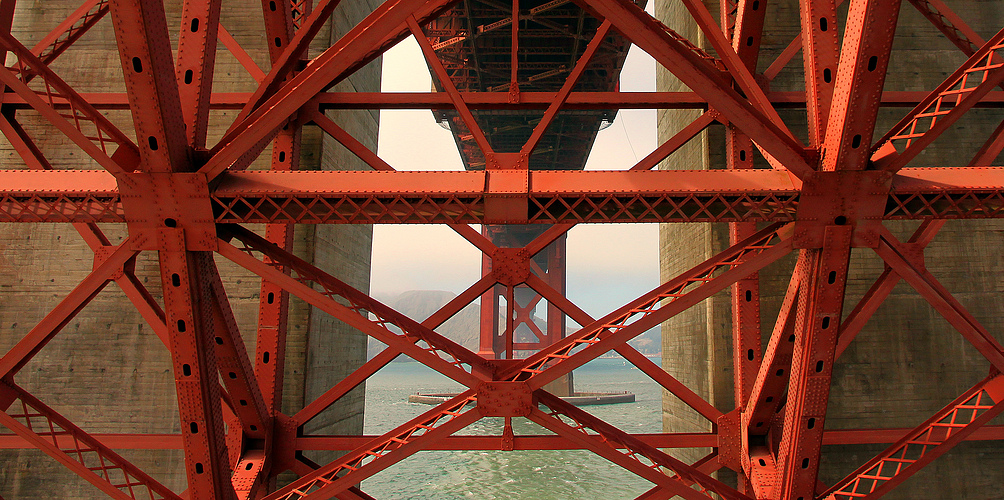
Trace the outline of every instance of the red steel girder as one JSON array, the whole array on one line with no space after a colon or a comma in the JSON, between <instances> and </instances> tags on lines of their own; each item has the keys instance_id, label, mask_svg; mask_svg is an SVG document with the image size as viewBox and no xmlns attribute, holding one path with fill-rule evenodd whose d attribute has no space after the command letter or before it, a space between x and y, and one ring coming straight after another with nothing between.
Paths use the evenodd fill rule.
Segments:
<instances>
[{"instance_id":1,"label":"red steel girder","mask_svg":"<svg viewBox=\"0 0 1004 500\"><path fill-rule=\"evenodd\" d=\"M705 99L693 92L571 92L563 108L576 110L639 109L706 109L710 106ZM319 111L339 109L453 109L453 102L442 92L331 92L318 93L306 106L316 105ZM521 92L519 103L511 102L506 94L494 92L460 92L469 109L504 109L527 110L545 109L551 104L554 94L549 92ZM79 92L82 99L98 110L129 110L127 94L114 92ZM929 92L888 90L881 93L880 106L891 108L907 107L912 108L928 97ZM214 110L240 110L247 104L253 94L242 92L216 92L211 95L210 108ZM806 107L806 97L803 91L767 91L766 96L776 109L800 109ZM989 91L973 106L979 108L1004 108L1004 90ZM20 95L9 93L5 95L5 104L16 109L25 109L29 107ZM67 106L65 99L54 95L53 100L56 110ZM227 39L221 30L221 38Z\"/></svg>"},{"instance_id":2,"label":"red steel girder","mask_svg":"<svg viewBox=\"0 0 1004 500\"><path fill-rule=\"evenodd\" d=\"M188 0L184 2L177 57L177 85L188 145L195 149L205 149L208 130L209 111L213 80L221 4L220 0ZM171 106L172 102L168 101L161 105ZM171 99L166 94L161 99ZM162 72L163 68L151 68Z\"/></svg>"},{"instance_id":3,"label":"red steel girder","mask_svg":"<svg viewBox=\"0 0 1004 500\"><path fill-rule=\"evenodd\" d=\"M314 172L251 172L227 174L214 188L210 199L217 223L276 222L317 223L485 223L484 206L486 176L484 172L396 172L388 178L385 172L318 171ZM795 220L800 191L784 172L757 169L742 171L641 171L529 172L529 215L507 221L517 223L606 222L719 222ZM0 171L6 189L0 195L0 222L125 222L124 208L113 177L99 171L14 171ZM938 218L998 218L1004 216L1004 167L908 168L893 177L883 217L888 220Z\"/></svg>"},{"instance_id":4,"label":"red steel girder","mask_svg":"<svg viewBox=\"0 0 1004 500\"><path fill-rule=\"evenodd\" d=\"M164 250L159 251L162 283L179 408L179 415L186 455L186 468L190 493L193 499L228 500L236 498L231 481L231 469L227 459L215 349L212 304L208 281L201 279L215 265L209 252L190 252L185 250L182 229L164 229Z\"/></svg>"},{"instance_id":5,"label":"red steel girder","mask_svg":"<svg viewBox=\"0 0 1004 500\"><path fill-rule=\"evenodd\" d=\"M761 438L771 430L790 378L791 357L794 349L794 331L797 309L796 304L809 267L808 256L803 254L799 258L791 278L774 327L746 405L742 407L739 421L740 443L739 459L744 473L751 483L751 488L760 498L772 494L779 481L779 475L767 446L766 440Z\"/></svg>"},{"instance_id":6,"label":"red steel girder","mask_svg":"<svg viewBox=\"0 0 1004 500\"><path fill-rule=\"evenodd\" d=\"M1004 47L1004 28L990 39L926 98L872 146L872 159L883 169L894 172L902 168L970 109L981 97L1004 81L1004 61L998 51ZM898 146L904 147L901 152L892 150Z\"/></svg>"},{"instance_id":7,"label":"red steel girder","mask_svg":"<svg viewBox=\"0 0 1004 500\"><path fill-rule=\"evenodd\" d=\"M113 449L150 450L183 450L180 434L125 434L93 433L93 437ZM873 429L833 429L824 431L822 446L856 444L893 444L914 429L902 428L877 428ZM335 451L358 448L378 437L374 435L311 435L295 437L290 444L298 450L306 451L313 450ZM716 446L719 439L716 433L709 432L691 433L631 434L656 448L707 448ZM452 451L459 450L498 450L502 435L455 435L438 442L429 444L428 450ZM514 450L556 450L581 449L581 447L561 437L550 435L514 435ZM1004 439L1004 425L984 425L965 437L966 441L998 441ZM20 436L0 433L0 449L29 449L35 447Z\"/></svg>"},{"instance_id":8,"label":"red steel girder","mask_svg":"<svg viewBox=\"0 0 1004 500\"><path fill-rule=\"evenodd\" d=\"M808 121L809 143L813 146L821 145L825 136L829 111L838 69L837 65L839 54L839 32L837 23L836 0L801 0L799 4L802 29L801 34L806 91Z\"/></svg>"},{"instance_id":9,"label":"red steel girder","mask_svg":"<svg viewBox=\"0 0 1004 500\"><path fill-rule=\"evenodd\" d=\"M472 404L474 391L467 391L392 430L360 449L350 453L266 497L265 500L320 500L329 498L366 478L422 449L424 444L452 434L481 418L478 407Z\"/></svg>"},{"instance_id":10,"label":"red steel girder","mask_svg":"<svg viewBox=\"0 0 1004 500\"><path fill-rule=\"evenodd\" d=\"M145 172L190 171L190 157L172 51L163 4L158 2L131 1L113 1L111 11L136 134L139 144L139 155ZM198 94L200 100L207 99L205 91ZM211 28L206 26L201 29L215 29L215 23ZM198 126L193 123L191 128L198 130Z\"/></svg>"},{"instance_id":11,"label":"red steel girder","mask_svg":"<svg viewBox=\"0 0 1004 500\"><path fill-rule=\"evenodd\" d=\"M20 387L5 379L0 385L0 397L4 410L0 415L0 423L50 456L113 498L124 500L172 500L181 498L141 470Z\"/></svg>"},{"instance_id":12,"label":"red steel girder","mask_svg":"<svg viewBox=\"0 0 1004 500\"><path fill-rule=\"evenodd\" d=\"M823 141L821 170L861 170L866 167L870 154L867 145L871 143L879 106L879 97L883 88L901 1L869 1L853 2L849 8L845 39L841 50L839 63L835 70L833 92L828 111L816 113L817 117L830 120L823 135L819 136ZM819 102L820 107L826 103Z\"/></svg>"},{"instance_id":13,"label":"red steel girder","mask_svg":"<svg viewBox=\"0 0 1004 500\"><path fill-rule=\"evenodd\" d=\"M969 435L1004 411L1004 376L995 370L993 374L984 379L884 451L818 496L829 500L872 499L880 497L962 441Z\"/></svg>"},{"instance_id":14,"label":"red steel girder","mask_svg":"<svg viewBox=\"0 0 1004 500\"><path fill-rule=\"evenodd\" d=\"M577 332L526 359L521 365L505 371L498 376L503 380L526 381L534 388L538 388L627 341L752 273L757 271L791 251L791 240L786 234L788 228L775 224L770 226L602 318L584 327Z\"/></svg>"},{"instance_id":15,"label":"red steel girder","mask_svg":"<svg viewBox=\"0 0 1004 500\"><path fill-rule=\"evenodd\" d=\"M210 314L213 318L214 330L213 334L217 363L223 383L234 405L231 408L239 420L245 435L252 439L265 439L272 429L271 416L267 409L242 337L218 272L214 266L205 266L200 275L200 279L206 284L209 294L201 299L210 303Z\"/></svg>"},{"instance_id":16,"label":"red steel girder","mask_svg":"<svg viewBox=\"0 0 1004 500\"><path fill-rule=\"evenodd\" d=\"M826 226L822 249L805 250L810 266L799 297L794 330L794 340L787 396L776 460L779 480L771 498L785 499L814 497L820 460L822 432L825 422L834 355L842 312L853 230L848 226Z\"/></svg>"}]
</instances>

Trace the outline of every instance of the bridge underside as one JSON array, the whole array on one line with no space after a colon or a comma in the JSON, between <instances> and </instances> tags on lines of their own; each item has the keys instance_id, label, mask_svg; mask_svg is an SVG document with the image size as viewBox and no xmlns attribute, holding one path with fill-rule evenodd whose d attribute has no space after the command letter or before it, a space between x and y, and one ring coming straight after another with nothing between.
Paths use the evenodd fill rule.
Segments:
<instances>
[{"instance_id":1,"label":"bridge underside","mask_svg":"<svg viewBox=\"0 0 1004 500\"><path fill-rule=\"evenodd\" d=\"M1002 107L1004 30L984 41L942 2L853 0L841 30L834 2L801 1L803 30L763 75L754 73L769 1L747 0L722 5L721 27L700 0L682 0L710 47L677 33L628 0L537 1L512 4L498 0L389 0L329 48L308 61L307 48L339 1L262 2L272 67L258 70L218 22L222 2L186 0L176 46L160 2L90 0L32 49L10 34L15 1L0 1L0 44L7 53L0 130L17 154L0 173L0 222L73 224L94 251L94 269L39 322L14 329L21 340L0 358L2 446L39 449L113 498L273 499L370 498L357 484L419 451L451 449L585 449L653 483L639 498L813 499L877 498L964 440L1004 440L1004 428L985 425L1004 409L1004 348L924 266L923 249L949 220L1004 218L1004 168L990 166L1004 147L1004 126L998 127L974 156L940 168L914 168L917 156L976 107ZM133 302L171 355L181 433L163 435L91 433L31 393L21 370L113 280ZM826 414L833 366L898 281L905 281L981 354L983 377L934 415L916 415L916 428L827 429ZM291 253L289 231L293 224L445 223L484 253L491 270L423 323L413 320ZM577 223L716 222L732 224L732 246L601 318L592 318L541 277L534 258ZM545 389L549 383L614 350L714 425L710 433L633 435L564 402ZM736 409L718 409L632 348L628 341L730 286L733 299ZM292 295L387 345L386 350L292 415L280 412L285 310ZM402 353L463 385L465 392L380 436L315 436L303 431L317 415ZM490 360L436 333L444 322L494 287L529 287L583 328L523 359ZM429 109L455 132L468 172L408 172L409 165L388 165L326 113L332 109ZM698 109L704 113L628 171L579 172L599 125L623 108ZM967 56L966 61L935 88L920 92L882 93L899 10L915 7ZM413 94L349 93L331 89L401 40L415 36L436 81L434 91ZM113 23L125 93L80 93L53 70L55 61L99 23ZM792 253L798 258L769 342L761 346L759 294L733 286ZM729 169L720 171L660 171L654 167L711 126L727 128ZM615 89L627 45L646 51L690 90L626 95ZM373 171L295 171L300 133L318 128L365 162ZM263 279L255 346L244 342L219 261L229 261ZM188 490L172 491L112 449L182 449ZM821 451L829 445L889 443L888 448L833 485L817 482ZM851 248L873 252L888 268L851 312L842 311ZM222 95L211 92L218 38L257 79L254 93ZM508 424L492 437L456 434L482 417L526 417L553 434L514 437ZM490 239L470 225L550 225L516 248ZM769 82L802 48L805 92L770 93ZM149 291L137 255L156 251L162 294ZM237 115L216 143L206 138L211 110ZM31 140L56 133L78 149L59 157ZM879 109L895 106L909 111L893 128L875 130ZM888 220L920 220L915 235L903 242L884 226ZM807 129L794 131L777 115L778 108L805 109ZM713 448L695 464L674 459L666 448ZM328 463L313 463L303 451L351 450ZM101 223L116 223L129 233L120 244L111 244ZM738 472L738 484L724 484L711 475L723 467ZM269 171L248 169L269 147L273 153ZM288 470L296 477L279 488L275 478Z\"/></svg>"}]
</instances>

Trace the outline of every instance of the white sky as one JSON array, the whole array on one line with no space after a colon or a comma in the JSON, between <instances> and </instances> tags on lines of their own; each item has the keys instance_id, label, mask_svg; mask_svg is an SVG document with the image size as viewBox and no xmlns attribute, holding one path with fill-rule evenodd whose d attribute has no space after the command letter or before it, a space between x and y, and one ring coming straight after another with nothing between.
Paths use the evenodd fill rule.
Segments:
<instances>
[{"instance_id":1,"label":"white sky","mask_svg":"<svg viewBox=\"0 0 1004 500\"><path fill-rule=\"evenodd\" d=\"M595 317L602 316L658 285L658 229L656 224L593 224L576 226L568 234L567 297ZM481 253L445 225L375 225L374 232L371 285L371 294L383 299L410 290L444 290L460 293L480 278ZM381 115L378 151L380 156L398 170L463 170L461 160L451 133L436 124L429 110L384 110ZM611 126L600 132L586 165L589 170L625 170L656 148L656 115L654 110L622 110ZM404 92L428 92L431 87L431 77L415 39L409 38L383 55L383 91ZM621 91L655 91L655 64L654 59L633 47L623 68Z\"/></svg>"}]
</instances>

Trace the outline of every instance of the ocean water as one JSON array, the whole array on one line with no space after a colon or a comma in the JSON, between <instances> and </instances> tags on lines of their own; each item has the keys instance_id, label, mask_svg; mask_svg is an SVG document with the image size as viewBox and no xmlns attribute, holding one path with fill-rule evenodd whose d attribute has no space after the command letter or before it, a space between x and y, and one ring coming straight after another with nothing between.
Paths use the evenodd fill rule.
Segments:
<instances>
[{"instance_id":1,"label":"ocean water","mask_svg":"<svg viewBox=\"0 0 1004 500\"><path fill-rule=\"evenodd\" d=\"M651 483L588 451L582 450L553 451L421 451L362 482L362 490L380 500L432 499L529 499L536 500L633 498L653 487ZM596 359L575 371L575 389L582 392L606 392L629 391L636 394L636 402L582 408L629 433L661 433L661 388L643 373L621 359ZM407 396L419 392L461 392L462 386L418 363L391 363L367 381L365 420L365 434L382 434L430 409L428 405L408 403ZM500 435L503 427L503 418L484 418L458 434ZM551 433L526 419L517 418L513 420L514 434L547 434Z\"/></svg>"}]
</instances>

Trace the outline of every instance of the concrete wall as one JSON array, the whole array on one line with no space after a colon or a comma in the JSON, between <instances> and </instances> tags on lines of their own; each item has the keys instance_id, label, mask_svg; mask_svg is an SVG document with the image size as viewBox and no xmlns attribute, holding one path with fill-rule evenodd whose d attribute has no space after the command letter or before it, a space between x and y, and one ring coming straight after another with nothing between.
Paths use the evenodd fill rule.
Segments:
<instances>
[{"instance_id":1,"label":"concrete wall","mask_svg":"<svg viewBox=\"0 0 1004 500\"><path fill-rule=\"evenodd\" d=\"M902 282L835 365L827 428L914 427L988 374L988 363L922 299ZM946 225L926 253L930 271L994 334L1001 339L1003 298L1000 292L1001 224L994 222L952 222ZM723 292L663 325L663 366L726 412L732 409L731 321L727 293ZM886 498L1000 498L999 484L1004 477L1004 447L998 442L964 443L916 475ZM903 3L885 90L931 90L966 58L907 2ZM669 278L729 246L726 224L663 225L661 233L663 279ZM1004 117L996 110L973 110L956 129L946 133L911 164L917 166L962 166L967 162ZM763 71L799 31L798 2L770 2L759 71ZM713 127L692 145L670 158L661 168L724 168L722 127ZM824 447L820 480L830 485L885 448L881 446ZM794 260L786 259L761 274L764 344L768 337ZM848 314L882 270L882 264L871 250L854 250L844 310ZM1000 4L972 0L946 3L984 37L992 36L1004 22ZM668 431L691 431L711 427L669 395L664 400L664 428ZM701 39L681 3L664 1L656 3L656 16L692 40ZM770 86L774 90L802 90L802 61L798 55ZM663 141L696 116L692 111L662 111L659 117L659 134ZM801 140L806 141L804 110L783 112L782 117ZM882 109L876 135L882 135L907 109ZM659 90L677 90L683 88L667 71L659 71ZM888 224L903 239L918 223ZM717 2L707 5L717 16ZM847 6L841 8L841 26ZM698 458L695 451L686 458Z\"/></svg>"},{"instance_id":2,"label":"concrete wall","mask_svg":"<svg viewBox=\"0 0 1004 500\"><path fill-rule=\"evenodd\" d=\"M15 378L17 382L88 432L180 433L169 352L113 283L100 294ZM0 225L0 352L6 352L90 271L93 256L76 232L68 225ZM294 413L365 360L365 337L298 300L291 300L283 411ZM321 227L297 226L294 252L363 291L368 291L371 230L369 226ZM102 496L97 490L39 451L5 451L0 454L0 496L7 499L28 498L90 499ZM124 86L110 16L100 22L53 65L53 69L80 92L123 92ZM221 21L261 67L269 67L260 3L225 1ZM220 269L249 350L253 355L260 280L218 257ZM18 1L13 32L29 48L79 6L78 1ZM17 115L57 168L98 168L83 153L30 110ZM304 130L301 169L361 169L363 163L313 127ZM173 450L118 451L176 492L186 488L182 452ZM358 391L321 415L308 432L349 434L362 432L363 390ZM316 55L380 3L376 0L345 2L337 8L330 24L316 37L311 54ZM214 90L218 92L252 92L257 85L221 43L218 51ZM378 113L362 111L331 116L370 148L376 149ZM337 90L378 91L380 84L379 59L338 86ZM156 253L146 251L137 262L137 274L159 301L161 295ZM237 112L212 112L209 144L220 137ZM21 160L6 141L0 138L0 168L23 168ZM168 2L168 24L173 39L180 24L180 2ZM107 115L130 136L133 123L128 111L114 111ZM114 244L126 236L124 226L103 225ZM252 168L267 168L271 152L265 151Z\"/></svg>"}]
</instances>

